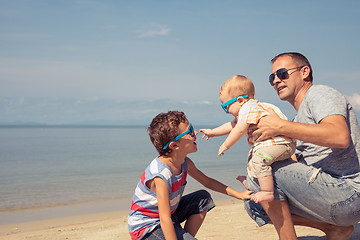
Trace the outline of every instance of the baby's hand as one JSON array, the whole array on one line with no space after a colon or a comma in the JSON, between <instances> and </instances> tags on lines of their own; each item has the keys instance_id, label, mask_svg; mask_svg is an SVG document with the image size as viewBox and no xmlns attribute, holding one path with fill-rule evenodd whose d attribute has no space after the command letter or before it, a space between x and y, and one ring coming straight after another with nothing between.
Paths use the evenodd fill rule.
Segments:
<instances>
[{"instance_id":1,"label":"baby's hand","mask_svg":"<svg viewBox=\"0 0 360 240\"><path fill-rule=\"evenodd\" d=\"M222 144L219 149L218 155L220 156L224 155L224 152L228 150L228 148Z\"/></svg>"},{"instance_id":2,"label":"baby's hand","mask_svg":"<svg viewBox=\"0 0 360 240\"><path fill-rule=\"evenodd\" d=\"M212 137L214 137L214 134L212 134L212 129L201 129L198 131L204 133L203 137L201 138L208 140Z\"/></svg>"}]
</instances>

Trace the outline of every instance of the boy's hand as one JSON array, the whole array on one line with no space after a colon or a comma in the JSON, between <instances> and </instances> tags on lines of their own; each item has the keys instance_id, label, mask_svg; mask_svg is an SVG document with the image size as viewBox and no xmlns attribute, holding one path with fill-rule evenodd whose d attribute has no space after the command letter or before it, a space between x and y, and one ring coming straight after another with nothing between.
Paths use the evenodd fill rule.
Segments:
<instances>
[{"instance_id":1,"label":"boy's hand","mask_svg":"<svg viewBox=\"0 0 360 240\"><path fill-rule=\"evenodd\" d=\"M242 199L243 200L250 199L252 196L251 195L253 192L249 190L247 190L241 193L243 194Z\"/></svg>"},{"instance_id":2,"label":"boy's hand","mask_svg":"<svg viewBox=\"0 0 360 240\"><path fill-rule=\"evenodd\" d=\"M221 156L225 154L223 153L229 149L225 146L223 145L225 144L222 144L219 149L218 155Z\"/></svg>"},{"instance_id":3,"label":"boy's hand","mask_svg":"<svg viewBox=\"0 0 360 240\"><path fill-rule=\"evenodd\" d=\"M201 129L198 131L204 133L203 138L202 136L203 140L205 138L207 140L211 139L209 138L216 136L211 132L214 130L210 129Z\"/></svg>"}]
</instances>

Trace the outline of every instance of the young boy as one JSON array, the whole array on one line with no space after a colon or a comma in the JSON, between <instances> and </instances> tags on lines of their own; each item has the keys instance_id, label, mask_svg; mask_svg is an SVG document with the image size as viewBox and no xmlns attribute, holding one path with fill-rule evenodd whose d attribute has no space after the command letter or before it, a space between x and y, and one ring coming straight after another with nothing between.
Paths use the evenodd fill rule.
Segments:
<instances>
[{"instance_id":1,"label":"young boy","mask_svg":"<svg viewBox=\"0 0 360 240\"><path fill-rule=\"evenodd\" d=\"M186 155L197 151L196 138L197 133L187 119L183 112L173 111L166 113L161 113L153 119L148 129L149 136L153 144L160 156L155 158L145 170L142 175L134 194L128 221L129 232L132 239L196 239L194 237L201 225L207 212L215 206L210 194L206 190L201 190L182 197L186 183L186 178L188 174L205 186L211 189L242 200L250 198L251 191L238 192L211 178L202 173ZM186 221L183 229L179 223Z\"/></svg>"},{"instance_id":2,"label":"young boy","mask_svg":"<svg viewBox=\"0 0 360 240\"><path fill-rule=\"evenodd\" d=\"M247 136L249 145L254 145L249 153L248 162L248 174L258 179L261 191L253 195L250 199L256 202L271 201L275 198L273 192L274 191L272 174L270 165L275 161L283 160L291 157L295 151L295 142L290 138L282 136L278 136L260 142L256 142L256 136L252 136L252 132L257 129L257 124L261 117L268 115L268 109L273 109L282 119L287 119L285 115L274 105L267 103L262 103L254 99L255 90L253 84L250 79L240 75L236 75L227 80L222 86L219 92L219 97L225 112L231 114L236 118L231 122L226 123L214 129L200 129L199 131L204 133L203 138L209 139L210 138L229 134L224 143L220 146L218 154L220 156L237 142L244 134ZM246 178L240 175L237 179L243 182Z\"/></svg>"}]
</instances>

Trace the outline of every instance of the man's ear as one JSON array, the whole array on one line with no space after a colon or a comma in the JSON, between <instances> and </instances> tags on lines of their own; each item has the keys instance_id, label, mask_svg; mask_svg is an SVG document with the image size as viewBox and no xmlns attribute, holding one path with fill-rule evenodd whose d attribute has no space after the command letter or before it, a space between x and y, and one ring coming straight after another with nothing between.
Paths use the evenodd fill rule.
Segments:
<instances>
[{"instance_id":1,"label":"man's ear","mask_svg":"<svg viewBox=\"0 0 360 240\"><path fill-rule=\"evenodd\" d=\"M302 76L305 81L310 81L309 79L310 71L310 67L308 66L304 66L302 70L303 70L302 72Z\"/></svg>"}]
</instances>

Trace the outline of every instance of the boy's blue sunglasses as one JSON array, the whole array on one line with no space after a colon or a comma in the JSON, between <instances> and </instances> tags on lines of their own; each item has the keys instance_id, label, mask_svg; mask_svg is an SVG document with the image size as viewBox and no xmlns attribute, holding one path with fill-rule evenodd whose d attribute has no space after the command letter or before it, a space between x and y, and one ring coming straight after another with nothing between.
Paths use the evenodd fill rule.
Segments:
<instances>
[{"instance_id":1,"label":"boy's blue sunglasses","mask_svg":"<svg viewBox=\"0 0 360 240\"><path fill-rule=\"evenodd\" d=\"M163 148L164 149L166 149L172 141L173 142L174 142L178 140L187 134L190 134L191 137L194 137L195 136L195 132L193 127L191 123L190 124L189 129L183 133L181 133L181 134L177 136L166 144Z\"/></svg>"},{"instance_id":2,"label":"boy's blue sunglasses","mask_svg":"<svg viewBox=\"0 0 360 240\"><path fill-rule=\"evenodd\" d=\"M228 111L228 106L235 102L239 97L243 97L246 98L249 96L247 95L240 95L236 97L229 100L221 105L221 106L226 113L230 113Z\"/></svg>"}]
</instances>

